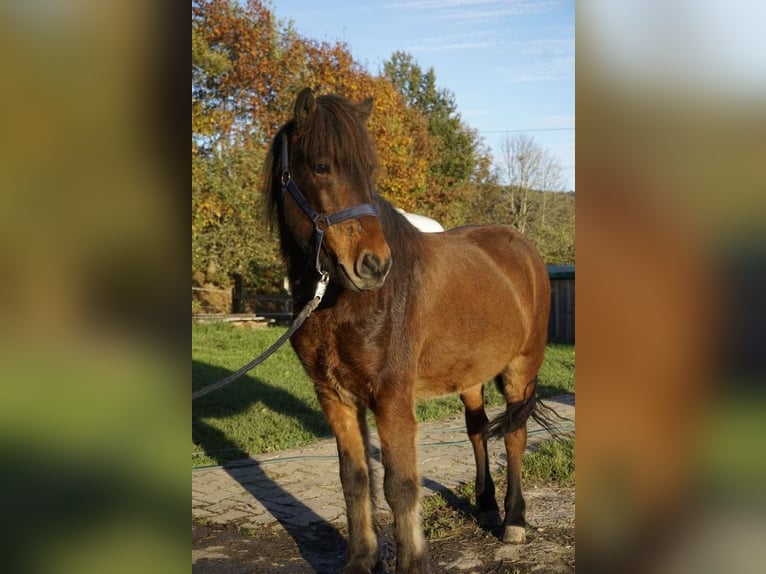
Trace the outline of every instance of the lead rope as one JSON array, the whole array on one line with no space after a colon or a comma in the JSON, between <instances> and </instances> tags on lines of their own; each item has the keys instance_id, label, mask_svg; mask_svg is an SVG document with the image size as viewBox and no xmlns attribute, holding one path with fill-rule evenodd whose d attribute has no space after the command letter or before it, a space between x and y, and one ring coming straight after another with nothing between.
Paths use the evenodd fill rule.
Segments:
<instances>
[{"instance_id":1,"label":"lead rope","mask_svg":"<svg viewBox=\"0 0 766 574\"><path fill-rule=\"evenodd\" d=\"M329 282L329 276L327 272L323 272L317 285L314 296L303 308L295 318L286 332L281 336L268 348L260 355L236 371L217 382L200 389L192 393L192 400L208 394L229 384L235 381L258 365L264 361L283 345L300 327L321 302Z\"/></svg>"}]
</instances>

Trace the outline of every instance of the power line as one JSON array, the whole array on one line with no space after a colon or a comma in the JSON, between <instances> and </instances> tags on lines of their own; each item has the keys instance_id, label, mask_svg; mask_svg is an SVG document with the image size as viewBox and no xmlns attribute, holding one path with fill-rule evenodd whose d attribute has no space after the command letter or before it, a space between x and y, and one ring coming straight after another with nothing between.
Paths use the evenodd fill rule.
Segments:
<instances>
[{"instance_id":1,"label":"power line","mask_svg":"<svg viewBox=\"0 0 766 574\"><path fill-rule=\"evenodd\" d=\"M478 133L483 134L510 133L533 132L543 132L566 131L574 131L576 127L563 127L561 128L543 128L521 129L495 130L479 130Z\"/></svg>"}]
</instances>

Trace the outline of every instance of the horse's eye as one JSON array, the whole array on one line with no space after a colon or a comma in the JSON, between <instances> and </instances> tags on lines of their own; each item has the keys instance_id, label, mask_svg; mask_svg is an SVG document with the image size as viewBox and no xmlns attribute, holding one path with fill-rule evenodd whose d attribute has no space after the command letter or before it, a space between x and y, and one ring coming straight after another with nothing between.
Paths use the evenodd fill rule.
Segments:
<instances>
[{"instance_id":1,"label":"horse's eye","mask_svg":"<svg viewBox=\"0 0 766 574\"><path fill-rule=\"evenodd\" d=\"M314 167L314 172L317 174L329 174L330 172L330 167L328 163L320 162L321 163L317 163Z\"/></svg>"}]
</instances>

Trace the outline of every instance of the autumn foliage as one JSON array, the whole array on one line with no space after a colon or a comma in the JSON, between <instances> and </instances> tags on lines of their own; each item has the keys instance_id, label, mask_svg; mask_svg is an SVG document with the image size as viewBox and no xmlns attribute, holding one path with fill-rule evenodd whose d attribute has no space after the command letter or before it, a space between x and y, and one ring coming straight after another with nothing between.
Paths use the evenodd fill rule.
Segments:
<instances>
[{"instance_id":1,"label":"autumn foliage","mask_svg":"<svg viewBox=\"0 0 766 574\"><path fill-rule=\"evenodd\" d=\"M357 100L372 96L376 102L369 126L379 150L381 169L378 190L403 209L416 209L417 198L426 190L428 170L432 157L425 121L418 112L407 107L393 85L383 78L372 76L356 63L345 45L314 41L300 36L288 26L278 24L267 6L258 0L250 0L243 6L229 0L202 0L192 2L192 239L193 271L205 274L208 281L225 286L231 273L240 273L266 290L278 288L280 281L279 261L266 233L257 192L267 142L289 115L289 109L297 91L308 85L320 93L335 93Z\"/></svg>"},{"instance_id":2,"label":"autumn foliage","mask_svg":"<svg viewBox=\"0 0 766 574\"><path fill-rule=\"evenodd\" d=\"M335 93L357 101L371 96L375 103L368 125L377 147L381 167L376 189L397 207L435 217L447 227L466 222L488 177L490 160L476 133L462 123L448 92L435 90L433 70L423 75L409 56L396 52L382 74L372 75L354 60L346 44L321 42L299 36L290 23L277 22L267 4L259 0L192 0L192 270L194 283L229 286L235 273L243 277L248 286L266 293L280 290L283 272L273 237L269 236L258 189L268 141L289 116L294 97L305 86L319 93ZM418 86L410 85L408 89L426 90L438 104L425 109L414 104L400 78L420 78Z\"/></svg>"}]
</instances>

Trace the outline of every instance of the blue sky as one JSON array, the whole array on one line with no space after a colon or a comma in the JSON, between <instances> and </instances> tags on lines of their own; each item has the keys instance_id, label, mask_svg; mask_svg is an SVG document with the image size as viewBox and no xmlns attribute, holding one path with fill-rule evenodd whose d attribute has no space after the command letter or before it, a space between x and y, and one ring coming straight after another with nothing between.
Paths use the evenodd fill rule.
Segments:
<instances>
[{"instance_id":1,"label":"blue sky","mask_svg":"<svg viewBox=\"0 0 766 574\"><path fill-rule=\"evenodd\" d=\"M574 86L574 51L575 19L574 0L376 0L356 3L344 0L273 0L273 9L278 19L292 20L300 35L318 40L346 42L355 60L375 75L395 50L409 51L423 70L434 67L438 86L450 90L454 95L463 121L478 131L488 145L496 151L507 132L526 131L559 158L567 189L574 189Z\"/></svg>"}]
</instances>

